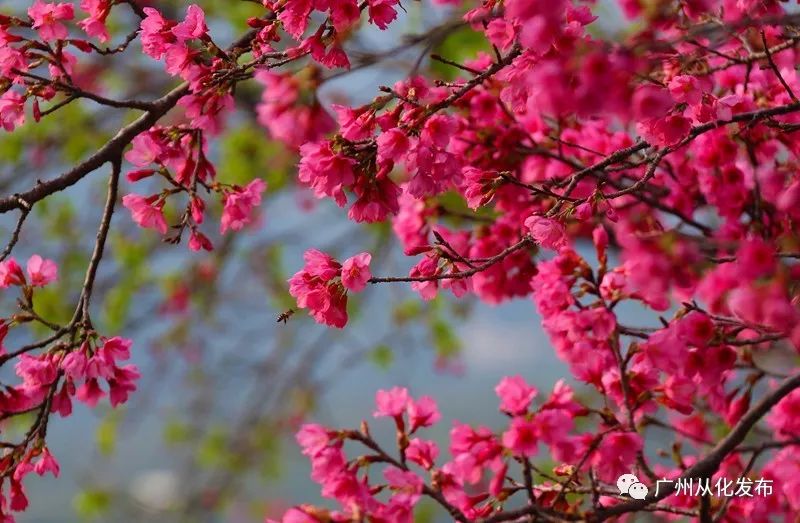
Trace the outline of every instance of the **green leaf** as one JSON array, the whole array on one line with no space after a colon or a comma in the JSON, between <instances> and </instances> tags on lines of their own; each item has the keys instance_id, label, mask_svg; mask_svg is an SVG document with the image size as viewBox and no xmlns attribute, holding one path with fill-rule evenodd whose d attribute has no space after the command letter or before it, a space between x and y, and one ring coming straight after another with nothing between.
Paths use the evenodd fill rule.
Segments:
<instances>
[{"instance_id":1,"label":"green leaf","mask_svg":"<svg viewBox=\"0 0 800 523\"><path fill-rule=\"evenodd\" d=\"M111 243L116 261L124 267L133 270L142 270L147 262L150 253L147 245L141 242L132 242L131 239L120 234L116 234L111 237Z\"/></svg>"},{"instance_id":2,"label":"green leaf","mask_svg":"<svg viewBox=\"0 0 800 523\"><path fill-rule=\"evenodd\" d=\"M416 505L413 518L414 523L433 523L436 519L436 506L431 502L427 500L423 500Z\"/></svg>"},{"instance_id":3,"label":"green leaf","mask_svg":"<svg viewBox=\"0 0 800 523\"><path fill-rule=\"evenodd\" d=\"M108 457L114 452L116 445L118 434L118 429L120 417L117 411L112 411L98 424L95 435L97 447L101 455Z\"/></svg>"},{"instance_id":4,"label":"green leaf","mask_svg":"<svg viewBox=\"0 0 800 523\"><path fill-rule=\"evenodd\" d=\"M288 172L294 164L294 158L280 145L267 139L266 130L247 124L227 133L221 143L220 160L218 164L218 180L224 183L244 185L256 178L262 178L267 182L269 191L274 192L285 186L288 180Z\"/></svg>"},{"instance_id":5,"label":"green leaf","mask_svg":"<svg viewBox=\"0 0 800 523\"><path fill-rule=\"evenodd\" d=\"M227 447L227 433L224 427L218 426L209 429L208 433L198 447L195 457L196 461L201 467L210 468L227 466L229 455Z\"/></svg>"},{"instance_id":6,"label":"green leaf","mask_svg":"<svg viewBox=\"0 0 800 523\"><path fill-rule=\"evenodd\" d=\"M265 479L276 479L280 477L283 471L282 452L282 444L279 429L273 425L266 424L258 427L255 427L251 437L254 439L253 444L261 461L259 469L261 476Z\"/></svg>"},{"instance_id":7,"label":"green leaf","mask_svg":"<svg viewBox=\"0 0 800 523\"><path fill-rule=\"evenodd\" d=\"M444 320L440 319L434 319L431 324L431 332L434 347L438 356L445 358L456 356L461 351L461 343L452 327Z\"/></svg>"},{"instance_id":8,"label":"green leaf","mask_svg":"<svg viewBox=\"0 0 800 523\"><path fill-rule=\"evenodd\" d=\"M392 350L388 345L383 344L374 348L369 355L371 361L378 367L383 370L387 370L392 364L394 360L394 354Z\"/></svg>"},{"instance_id":9,"label":"green leaf","mask_svg":"<svg viewBox=\"0 0 800 523\"><path fill-rule=\"evenodd\" d=\"M393 315L395 323L401 325L419 317L422 312L422 303L417 299L411 299L400 303L394 307Z\"/></svg>"},{"instance_id":10,"label":"green leaf","mask_svg":"<svg viewBox=\"0 0 800 523\"><path fill-rule=\"evenodd\" d=\"M220 17L228 21L235 27L241 27L245 25L248 18L255 17L263 15L263 9L261 9L258 3L243 1L234 2L230 0L207 0L201 4L208 18Z\"/></svg>"},{"instance_id":11,"label":"green leaf","mask_svg":"<svg viewBox=\"0 0 800 523\"><path fill-rule=\"evenodd\" d=\"M163 439L167 445L176 445L187 442L191 439L192 433L191 427L185 423L176 420L166 423L163 430Z\"/></svg>"},{"instance_id":12,"label":"green leaf","mask_svg":"<svg viewBox=\"0 0 800 523\"><path fill-rule=\"evenodd\" d=\"M108 491L97 488L91 488L81 492L73 499L73 506L77 514L84 520L93 520L102 516L109 510L112 499L112 494Z\"/></svg>"},{"instance_id":13,"label":"green leaf","mask_svg":"<svg viewBox=\"0 0 800 523\"><path fill-rule=\"evenodd\" d=\"M109 290L104 299L102 312L103 316L103 326L110 332L115 332L121 329L128 315L133 298L134 291L139 287L133 280L127 279L123 279L119 285Z\"/></svg>"},{"instance_id":14,"label":"green leaf","mask_svg":"<svg viewBox=\"0 0 800 523\"><path fill-rule=\"evenodd\" d=\"M434 49L435 54L445 57L462 65L465 60L476 57L477 53L481 51L491 52L491 48L483 34L475 31L468 27L464 27L451 33L437 46ZM464 72L459 68L436 61L431 61L431 70L447 80L452 80Z\"/></svg>"}]
</instances>

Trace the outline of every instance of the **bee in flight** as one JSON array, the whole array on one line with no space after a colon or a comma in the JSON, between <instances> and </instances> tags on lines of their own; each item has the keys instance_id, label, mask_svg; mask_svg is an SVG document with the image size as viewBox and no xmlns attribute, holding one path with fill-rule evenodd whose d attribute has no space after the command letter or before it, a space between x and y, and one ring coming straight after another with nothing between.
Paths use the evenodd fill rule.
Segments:
<instances>
[{"instance_id":1,"label":"bee in flight","mask_svg":"<svg viewBox=\"0 0 800 523\"><path fill-rule=\"evenodd\" d=\"M285 325L289 319L290 318L294 315L296 311L295 310L291 308L280 314L277 318L277 323L283 322Z\"/></svg>"}]
</instances>

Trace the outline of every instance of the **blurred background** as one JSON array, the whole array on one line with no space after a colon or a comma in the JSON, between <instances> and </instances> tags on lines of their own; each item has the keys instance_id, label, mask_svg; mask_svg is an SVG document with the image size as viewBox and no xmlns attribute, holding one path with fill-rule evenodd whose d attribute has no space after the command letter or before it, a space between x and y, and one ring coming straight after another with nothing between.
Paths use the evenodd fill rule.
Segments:
<instances>
[{"instance_id":1,"label":"blurred background","mask_svg":"<svg viewBox=\"0 0 800 523\"><path fill-rule=\"evenodd\" d=\"M143 373L137 392L123 409L111 410L107 404L91 411L78 403L73 417L52 419L48 433L49 446L61 465L61 478L31 476L25 480L32 506L17 518L22 523L60 523L73 521L248 522L276 516L293 503L320 501L317 487L308 479L309 467L291 438L301 419L310 419L336 427L356 427L361 419L370 419L376 389L407 385L415 396L429 393L438 400L444 421L428 435L444 448L452 420L489 425L500 420L493 388L502 375L521 374L545 393L568 372L549 347L532 302L520 300L493 307L445 295L425 304L405 285L373 287L350 303L351 324L344 332L318 326L300 310L284 324L275 319L293 305L285 280L302 267L302 253L313 246L342 258L366 250L374 253L374 275L405 275L414 261L401 256L387 225L355 226L330 202L317 203L311 194L295 185L296 153L271 140L254 116L262 87L249 81L237 93L238 109L227 130L209 148L221 181L239 184L260 176L270 184L258 223L239 234L213 238L217 250L209 255L192 253L183 245L161 244L157 235L135 228L125 208L115 213L109 251L100 269L95 305L98 331L134 339L133 359ZM385 32L365 27L344 46L355 67L348 73L324 71L318 98L325 108L334 102L356 105L372 100L380 87L420 72L451 79L455 71L426 58L432 51L461 62L483 48L482 38L463 28L420 39L436 27L459 20L459 10L408 0L398 22ZM44 317L63 318L71 313L89 256L101 211L107 172L100 170L68 190L37 205L14 253L18 260L36 253L59 261L60 281L36 299ZM37 124L0 136L0 189L6 195L55 175L83 159L137 114L75 102ZM109 59L81 57L78 80L111 97L154 99L173 85L159 64L142 55L137 41L124 54ZM223 46L234 40L248 16L261 14L259 5L241 0L196 0L206 12L214 41ZM592 31L614 33L624 28L616 5L601 3L593 9L601 18ZM111 16L112 42L119 42L138 21L121 5ZM157 6L173 19L183 17L185 2L159 1ZM5 0L1 12L22 14L30 1ZM6 238L15 226L15 216L1 216L0 230ZM434 507L421 507L420 522L434 518ZM387 423L374 422L375 434L386 436ZM175 111L161 122L176 121ZM10 347L26 340L9 338ZM132 191L123 181L122 195Z\"/></svg>"}]
</instances>

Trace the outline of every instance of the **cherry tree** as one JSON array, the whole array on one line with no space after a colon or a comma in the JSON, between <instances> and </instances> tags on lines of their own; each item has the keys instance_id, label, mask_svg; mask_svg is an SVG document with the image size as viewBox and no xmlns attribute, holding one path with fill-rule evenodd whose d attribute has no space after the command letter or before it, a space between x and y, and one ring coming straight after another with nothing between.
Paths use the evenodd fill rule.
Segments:
<instances>
[{"instance_id":1,"label":"cherry tree","mask_svg":"<svg viewBox=\"0 0 800 523\"><path fill-rule=\"evenodd\" d=\"M27 175L25 188L0 198L0 213L16 213L16 222L0 258L0 285L18 304L4 315L1 334L29 329L35 341L3 349L0 365L13 367L17 379L2 390L0 416L31 421L20 438L2 442L0 512L7 521L26 508L25 475L59 473L57 458L48 449L47 429L53 415L70 416L73 403L121 405L136 391L141 371L127 361L136 342L95 327L92 297L116 211L168 245L184 244L200 258L254 223L269 185L257 175L239 183L221 182L214 161L217 139L242 111L258 120L272 138L297 155L295 183L320 200L331 200L356 224L388 224L411 267L408 274L378 274L371 253L354 250L339 259L308 244L304 263L284 285L297 305L277 318L289 323L296 307L331 329L348 328L348 299L383 285L408 285L425 302L443 293L493 304L530 298L554 349L572 374L543 392L521 374L504 377L494 389L507 422L494 428L453 422L447 453L425 436L425 429L443 422L434 399L397 387L376 391L375 409L358 428L325 427L308 420L295 436L329 505L301 505L286 511L282 521L412 521L418 501L428 497L455 521L601 521L643 516L704 521L788 521L800 511L800 378L796 351L800 349L800 206L797 52L798 17L776 0L619 1L630 23L623 35L605 35L594 2L559 0L436 0L424 10L454 17L361 62L346 49L362 26L392 31L406 8L400 0L262 0L230 44L223 44L203 6L193 3L176 13L157 2L97 0L62 2L14 2L0 14L0 123L10 136L57 118L76 103L133 115L104 143L54 176ZM68 321L56 321L40 312L37 298L59 279L59 264L36 254L18 262L13 256L33 210L88 177L107 179L107 193L91 254ZM406 79L381 87L368 104L323 106L314 94L327 79L420 43L425 52ZM90 70L127 63L132 55L158 67L165 89L158 99L123 98L93 80ZM458 30L477 38L476 49L448 57L430 50ZM371 422L392 426L397 438L388 443L372 436ZM249 85L263 94L254 108L240 100ZM632 474L643 487L620 488L617 479ZM649 323L636 325L626 311L646 312ZM421 67L426 57L447 74Z\"/></svg>"}]
</instances>

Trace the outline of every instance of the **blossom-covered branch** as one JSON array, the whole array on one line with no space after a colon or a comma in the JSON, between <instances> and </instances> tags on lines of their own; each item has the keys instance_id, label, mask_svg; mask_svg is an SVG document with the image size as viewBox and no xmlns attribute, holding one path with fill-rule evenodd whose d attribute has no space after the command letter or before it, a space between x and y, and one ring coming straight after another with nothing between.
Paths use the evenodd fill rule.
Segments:
<instances>
[{"instance_id":1,"label":"blossom-covered branch","mask_svg":"<svg viewBox=\"0 0 800 523\"><path fill-rule=\"evenodd\" d=\"M23 180L23 190L0 197L0 213L20 211L0 260L0 286L16 294L18 309L2 320L1 332L34 325L48 334L0 355L0 365L14 362L19 384L6 386L0 409L3 419L34 412L34 420L19 442L3 441L1 514L27 506L21 480L32 471L59 473L45 441L50 412L70 414L72 397L94 407L104 395L116 407L136 388L139 369L121 363L130 357L131 340L98 334L91 319L92 297L119 199L131 221L168 244L185 244L200 257L224 237L254 225L268 185L258 174L232 183L217 175L218 142L234 116L253 119L298 158L296 188L342 209L355 223L387 223L408 261L408 274L374 277L373 253L348 246L330 254L308 246L304 266L287 281L287 292L319 323L343 329L350 321L349 295L370 292L377 283L407 284L425 301L444 291L492 304L523 298L532 300L555 352L568 365L573 385L561 380L545 398L521 375L504 377L495 389L508 422L495 429L455 423L450 433L450 460L439 459L439 446L418 434L441 419L435 400L398 388L378 392L375 416L394 421L396 453L387 451L365 422L359 430L339 430L306 423L296 437L312 464L312 477L339 508L300 506L285 513L284 521L412 521L417 501L426 495L456 521L602 521L641 511L734 522L786 518L800 510L800 463L792 453L800 432L797 352L800 348L798 134L800 116L796 18L777 1L675 0L653 6L634 0L618 2L626 17L638 21L623 39L603 36L590 3L574 0L437 0L421 9L449 9L450 17L391 48L354 60L354 69L422 47L406 78L379 88L365 105L323 105L316 92L351 66L349 46L362 25L386 30L404 14L400 0L262 0L230 46L218 43L201 5L191 4L179 15L135 1L33 2L19 12L0 13L0 125L10 134L49 121L78 104L128 122L78 164L50 178ZM105 206L71 321L53 320L36 306L40 289L58 279L55 262L31 255L24 270L13 257L35 206L88 178L107 164L111 166ZM123 96L81 74L92 66L107 67L138 52L160 75L163 95L151 101ZM775 484L775 496L717 499L706 491L686 497L657 485L756 476ZM481 50L452 57L437 44L466 31ZM670 450L658 457L645 443L652 429L669 438ZM263 90L255 109L236 100L252 86ZM424 65L426 56L449 71L441 75ZM618 487L633 474L639 490ZM119 17L121 28L113 36L109 16ZM347 457L353 443L367 454ZM774 370L775 355L788 365Z\"/></svg>"}]
</instances>

